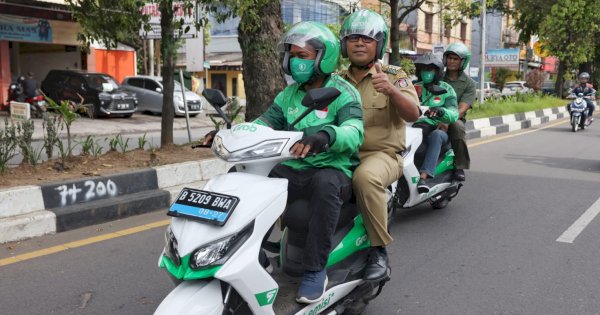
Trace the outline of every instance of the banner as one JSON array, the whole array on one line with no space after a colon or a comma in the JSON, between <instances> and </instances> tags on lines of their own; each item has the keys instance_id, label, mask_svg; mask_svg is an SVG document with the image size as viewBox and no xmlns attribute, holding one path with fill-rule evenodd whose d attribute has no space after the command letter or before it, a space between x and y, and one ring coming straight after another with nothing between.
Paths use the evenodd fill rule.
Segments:
<instances>
[{"instance_id":1,"label":"banner","mask_svg":"<svg viewBox=\"0 0 600 315\"><path fill-rule=\"evenodd\" d=\"M0 14L0 40L36 42L43 42L52 43L52 28L48 20L25 17L20 17Z\"/></svg>"},{"instance_id":2,"label":"banner","mask_svg":"<svg viewBox=\"0 0 600 315\"><path fill-rule=\"evenodd\" d=\"M485 57L485 67L519 67L519 54L520 50L517 48L515 49L497 49L487 50Z\"/></svg>"}]
</instances>

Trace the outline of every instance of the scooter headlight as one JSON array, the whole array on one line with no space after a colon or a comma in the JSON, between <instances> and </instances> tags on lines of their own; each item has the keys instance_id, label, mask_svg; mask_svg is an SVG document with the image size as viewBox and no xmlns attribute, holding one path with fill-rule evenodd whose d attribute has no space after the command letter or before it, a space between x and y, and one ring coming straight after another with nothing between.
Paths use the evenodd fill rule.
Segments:
<instances>
[{"instance_id":1,"label":"scooter headlight","mask_svg":"<svg viewBox=\"0 0 600 315\"><path fill-rule=\"evenodd\" d=\"M221 138L218 136L214 138L212 149L215 154L224 160L231 162L236 162L245 160L249 160L272 157L281 155L283 149L289 139L276 139L265 141L252 147L239 150L234 152L230 152L223 146Z\"/></svg>"},{"instance_id":2,"label":"scooter headlight","mask_svg":"<svg viewBox=\"0 0 600 315\"><path fill-rule=\"evenodd\" d=\"M240 232L213 242L195 250L192 254L189 264L191 269L195 270L217 265L221 265L225 263L250 236L253 230L254 222L252 222Z\"/></svg>"},{"instance_id":3,"label":"scooter headlight","mask_svg":"<svg viewBox=\"0 0 600 315\"><path fill-rule=\"evenodd\" d=\"M181 264L181 259L178 253L178 248L177 241L170 227L168 227L165 233L165 246L163 250L163 254L169 258L177 267Z\"/></svg>"}]
</instances>

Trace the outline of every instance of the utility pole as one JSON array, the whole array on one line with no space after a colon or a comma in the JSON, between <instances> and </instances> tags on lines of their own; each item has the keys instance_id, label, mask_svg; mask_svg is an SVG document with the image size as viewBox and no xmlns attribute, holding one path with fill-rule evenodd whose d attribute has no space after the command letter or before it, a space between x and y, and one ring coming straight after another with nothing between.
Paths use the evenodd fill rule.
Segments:
<instances>
[{"instance_id":1,"label":"utility pole","mask_svg":"<svg viewBox=\"0 0 600 315\"><path fill-rule=\"evenodd\" d=\"M484 90L485 74L485 48L486 26L486 0L481 0L482 5L480 23L481 21L480 48L481 48L480 55L480 67L479 71L480 87L479 103L483 105L485 92Z\"/></svg>"}]
</instances>

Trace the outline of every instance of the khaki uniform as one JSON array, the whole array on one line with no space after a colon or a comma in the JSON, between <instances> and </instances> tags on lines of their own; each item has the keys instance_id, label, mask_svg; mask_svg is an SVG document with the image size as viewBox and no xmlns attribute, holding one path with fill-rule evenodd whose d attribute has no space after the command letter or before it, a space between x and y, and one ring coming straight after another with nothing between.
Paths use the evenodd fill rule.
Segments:
<instances>
[{"instance_id":1,"label":"khaki uniform","mask_svg":"<svg viewBox=\"0 0 600 315\"><path fill-rule=\"evenodd\" d=\"M396 153L405 150L405 122L400 116L396 106L392 105L388 96L378 92L374 89L371 76L377 72L373 66L361 82L357 82L344 71L339 74L357 88L362 98L364 129L364 141L359 151L360 163L353 175L353 186L358 205L362 213L366 229L371 242L371 246L386 246L394 239L388 234L387 223L387 216L386 187L399 178L402 174L403 159ZM412 83L404 71L399 67L384 65L381 70L388 75L390 81L408 98L414 100L414 104L419 104L418 97Z\"/></svg>"}]
</instances>

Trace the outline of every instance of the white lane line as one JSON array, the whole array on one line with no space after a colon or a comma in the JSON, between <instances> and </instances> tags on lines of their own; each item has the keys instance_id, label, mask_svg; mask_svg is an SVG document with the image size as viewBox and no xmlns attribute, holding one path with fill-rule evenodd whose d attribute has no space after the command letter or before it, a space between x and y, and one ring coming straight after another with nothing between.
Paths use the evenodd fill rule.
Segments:
<instances>
[{"instance_id":1,"label":"white lane line","mask_svg":"<svg viewBox=\"0 0 600 315\"><path fill-rule=\"evenodd\" d=\"M587 226L600 212L600 198L595 203L580 216L560 237L556 239L557 242L572 243Z\"/></svg>"}]
</instances>

